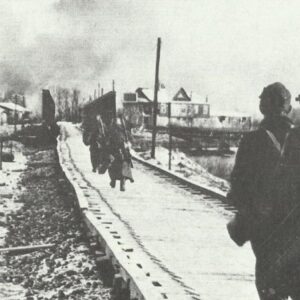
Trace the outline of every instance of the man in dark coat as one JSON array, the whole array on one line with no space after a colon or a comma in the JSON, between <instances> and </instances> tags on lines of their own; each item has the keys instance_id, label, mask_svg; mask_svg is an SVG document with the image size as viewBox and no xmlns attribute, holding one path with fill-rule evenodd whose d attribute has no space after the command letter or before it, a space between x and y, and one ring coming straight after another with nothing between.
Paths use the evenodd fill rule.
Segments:
<instances>
[{"instance_id":1,"label":"man in dark coat","mask_svg":"<svg viewBox=\"0 0 300 300\"><path fill-rule=\"evenodd\" d=\"M124 122L122 122L122 115L117 118L113 118L108 130L108 145L111 163L108 170L111 181L110 184L113 189L116 184L116 180L120 180L120 190L125 192L125 184L126 180L134 181L131 173L132 163L130 153L128 146L127 134Z\"/></svg>"},{"instance_id":2,"label":"man in dark coat","mask_svg":"<svg viewBox=\"0 0 300 300\"><path fill-rule=\"evenodd\" d=\"M300 299L300 270L297 265L300 260L300 244L297 239L297 235L300 235L300 215L298 206L300 202L300 130L292 127L292 122L287 116L291 109L290 101L291 97L290 93L282 84L278 82L265 87L260 97L260 110L264 116L258 130L245 134L241 141L231 179L231 190L228 196L229 201L236 206L240 217L246 239L250 240L256 259L256 285L261 300L287 299L289 295L293 300Z\"/></svg>"},{"instance_id":3,"label":"man in dark coat","mask_svg":"<svg viewBox=\"0 0 300 300\"><path fill-rule=\"evenodd\" d=\"M99 171L99 168L101 168L101 165L105 164L106 156L106 147L107 141L106 137L107 131L106 127L103 121L102 120L100 115L96 115L94 120L92 128L85 128L83 132L83 140L85 144L90 146L90 158L93 172Z\"/></svg>"}]
</instances>

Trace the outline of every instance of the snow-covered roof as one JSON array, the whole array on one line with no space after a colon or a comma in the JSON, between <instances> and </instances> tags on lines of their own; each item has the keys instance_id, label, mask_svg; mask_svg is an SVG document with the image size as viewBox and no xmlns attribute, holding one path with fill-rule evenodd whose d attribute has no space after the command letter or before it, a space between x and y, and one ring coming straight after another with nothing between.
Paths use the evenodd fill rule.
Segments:
<instances>
[{"instance_id":1,"label":"snow-covered roof","mask_svg":"<svg viewBox=\"0 0 300 300\"><path fill-rule=\"evenodd\" d=\"M191 98L191 103L208 104L209 104L209 100L208 97L206 97L197 93L193 92L192 91Z\"/></svg>"},{"instance_id":2,"label":"snow-covered roof","mask_svg":"<svg viewBox=\"0 0 300 300\"><path fill-rule=\"evenodd\" d=\"M194 103L204 104L205 102L205 97L203 97L197 94L192 93L192 100L190 101L183 101L173 100L174 96L170 94L168 90L164 88L160 88L158 92L158 102L161 103L167 103L171 102L174 103L185 103L185 104L189 103L193 104ZM144 97L138 97L138 102L152 102L154 97L154 90L150 88L138 88L136 91L140 94L146 96Z\"/></svg>"},{"instance_id":3,"label":"snow-covered roof","mask_svg":"<svg viewBox=\"0 0 300 300\"><path fill-rule=\"evenodd\" d=\"M0 114L5 113L7 113L7 109L1 108L0 106Z\"/></svg>"},{"instance_id":4,"label":"snow-covered roof","mask_svg":"<svg viewBox=\"0 0 300 300\"><path fill-rule=\"evenodd\" d=\"M141 88L140 91L145 95L146 99L142 97L139 97L138 100L144 102L152 102L154 97L154 90L149 88ZM172 99L173 98L169 96L166 90L167 89L160 89L158 92L158 102L170 102Z\"/></svg>"},{"instance_id":5,"label":"snow-covered roof","mask_svg":"<svg viewBox=\"0 0 300 300\"><path fill-rule=\"evenodd\" d=\"M0 102L0 107L4 109L11 110L15 110L19 112L29 112L29 110L24 107L20 105L9 102Z\"/></svg>"}]
</instances>

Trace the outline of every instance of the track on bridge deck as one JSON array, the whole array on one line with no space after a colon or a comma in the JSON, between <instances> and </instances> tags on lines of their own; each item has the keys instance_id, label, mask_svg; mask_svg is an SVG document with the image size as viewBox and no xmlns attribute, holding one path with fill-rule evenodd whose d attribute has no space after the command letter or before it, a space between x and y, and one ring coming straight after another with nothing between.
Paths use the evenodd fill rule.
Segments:
<instances>
[{"instance_id":1,"label":"track on bridge deck","mask_svg":"<svg viewBox=\"0 0 300 300\"><path fill-rule=\"evenodd\" d=\"M68 148L69 158L76 169L90 188L98 192L98 198L89 198L88 203L89 209L96 215L105 202L109 209L121 222L127 232L122 239L133 238L142 252L156 265L163 275L169 278L177 288L194 299L238 299L249 300L258 299L255 288L254 279L254 258L249 245L239 248L229 239L225 226L232 213L221 201L179 183L155 170L136 162L133 171L135 182L132 184L128 182L126 188L126 192L120 192L118 188L112 189L109 185L109 179L107 174L103 175L92 173L89 158L89 150L82 142L80 130L68 123L61 124L63 135L63 141Z\"/></svg>"}]
</instances>

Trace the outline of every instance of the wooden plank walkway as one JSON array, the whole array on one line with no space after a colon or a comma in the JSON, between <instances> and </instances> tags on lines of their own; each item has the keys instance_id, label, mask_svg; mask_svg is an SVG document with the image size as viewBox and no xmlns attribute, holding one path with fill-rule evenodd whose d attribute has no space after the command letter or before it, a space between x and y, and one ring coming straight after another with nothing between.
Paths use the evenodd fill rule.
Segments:
<instances>
[{"instance_id":1,"label":"wooden plank walkway","mask_svg":"<svg viewBox=\"0 0 300 300\"><path fill-rule=\"evenodd\" d=\"M177 185L168 178L153 175L155 172L140 164L135 164L133 171L135 180L134 184L128 183L126 192L120 192L118 188L112 189L109 185L109 179L107 174L103 175L92 173L89 158L89 149L83 145L80 131L70 124L62 124L66 138L64 142L68 147L72 161L87 186L83 190L88 200L88 209L97 216L103 209L103 198L114 216L120 220L124 228L118 228L116 236L121 235L126 244L126 237L134 239L143 254L149 258L160 270L162 274L172 280L176 286L194 299L235 299L248 300L258 299L254 281L254 267L255 261L249 244L240 249L230 240L226 231L226 224L231 215L220 201L204 194L196 194ZM99 192L98 196L94 195L95 190Z\"/></svg>"}]
</instances>

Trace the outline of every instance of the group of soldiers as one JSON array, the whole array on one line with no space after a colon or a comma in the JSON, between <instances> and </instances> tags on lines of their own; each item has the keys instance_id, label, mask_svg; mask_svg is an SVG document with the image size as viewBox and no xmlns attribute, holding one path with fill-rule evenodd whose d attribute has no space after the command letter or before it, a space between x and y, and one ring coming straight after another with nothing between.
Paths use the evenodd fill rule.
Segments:
<instances>
[{"instance_id":1,"label":"group of soldiers","mask_svg":"<svg viewBox=\"0 0 300 300\"><path fill-rule=\"evenodd\" d=\"M120 191L125 191L125 186L126 180L133 182L133 179L131 169L133 167L129 147L129 134L126 129L124 120L121 114L116 117L107 118L104 120L99 113L95 116L92 128L84 128L83 137L83 141L85 144L90 146L90 156L93 172L97 172L100 174L104 174L107 170L110 177L110 187L115 188L117 179L120 182Z\"/></svg>"}]
</instances>

